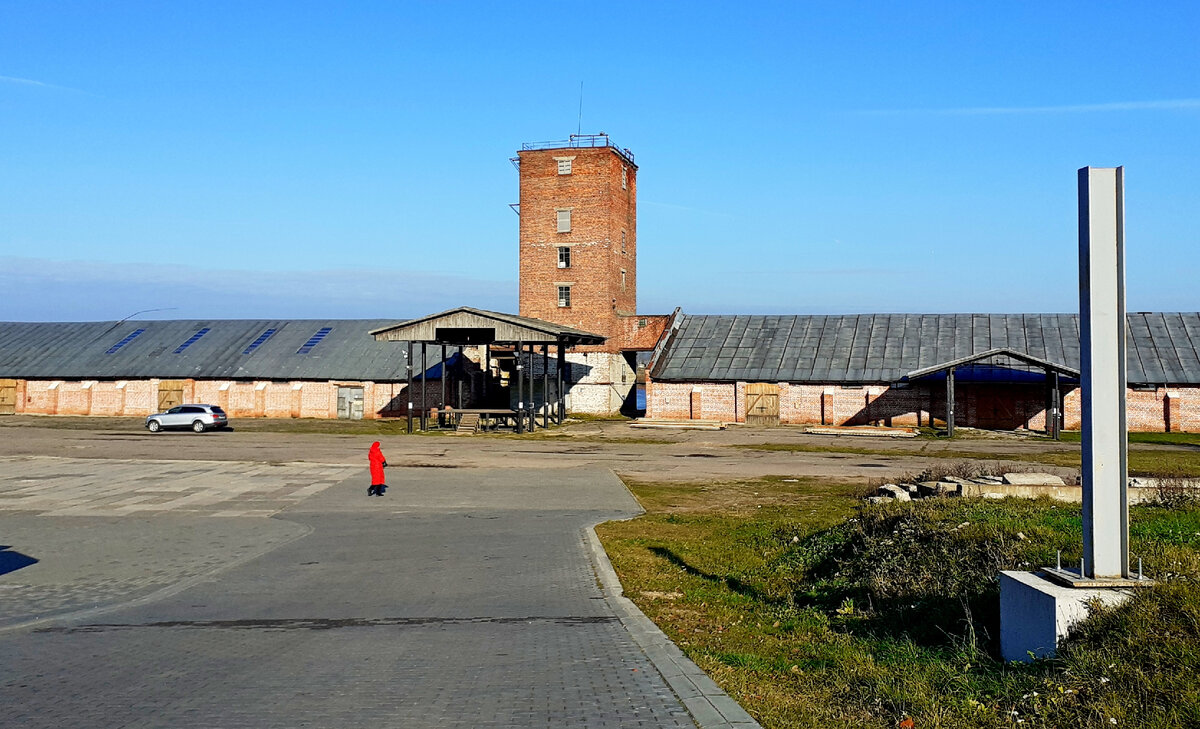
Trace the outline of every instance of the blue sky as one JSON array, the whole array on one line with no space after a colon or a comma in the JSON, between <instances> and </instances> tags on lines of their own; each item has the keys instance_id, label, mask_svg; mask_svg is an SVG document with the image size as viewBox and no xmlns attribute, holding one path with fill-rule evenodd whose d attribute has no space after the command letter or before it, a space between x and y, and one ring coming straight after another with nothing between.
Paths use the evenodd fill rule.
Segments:
<instances>
[{"instance_id":1,"label":"blue sky","mask_svg":"<svg viewBox=\"0 0 1200 729\"><path fill-rule=\"evenodd\" d=\"M508 160L523 142L562 139L576 130L583 81L583 132L606 131L639 162L639 310L703 313L1026 312L1077 310L1075 170L1083 165L1125 165L1129 310L1200 310L1195 284L1200 266L1200 3L1123 3L547 3L0 2L0 291L0 320L112 319L152 307L151 317L410 317L462 304L516 310L517 178Z\"/></svg>"}]
</instances>

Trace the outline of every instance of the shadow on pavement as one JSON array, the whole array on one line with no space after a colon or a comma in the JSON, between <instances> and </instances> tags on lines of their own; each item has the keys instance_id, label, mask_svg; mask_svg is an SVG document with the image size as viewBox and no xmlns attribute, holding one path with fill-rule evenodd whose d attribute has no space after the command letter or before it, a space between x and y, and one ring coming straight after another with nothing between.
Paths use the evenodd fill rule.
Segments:
<instances>
[{"instance_id":1,"label":"shadow on pavement","mask_svg":"<svg viewBox=\"0 0 1200 729\"><path fill-rule=\"evenodd\" d=\"M0 575L8 574L37 563L39 560L19 552L12 551L9 545L0 545Z\"/></svg>"}]
</instances>

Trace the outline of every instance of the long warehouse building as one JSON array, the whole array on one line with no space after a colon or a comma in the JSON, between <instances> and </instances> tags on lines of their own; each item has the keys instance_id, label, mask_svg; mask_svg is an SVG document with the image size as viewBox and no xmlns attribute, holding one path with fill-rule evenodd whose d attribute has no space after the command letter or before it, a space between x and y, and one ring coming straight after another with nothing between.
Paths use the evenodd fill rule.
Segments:
<instances>
[{"instance_id":1,"label":"long warehouse building","mask_svg":"<svg viewBox=\"0 0 1200 729\"><path fill-rule=\"evenodd\" d=\"M368 418L403 414L408 397L401 397L408 380L406 352L394 342L376 341L368 332L397 323L395 319L364 320L186 320L131 322L0 322L0 413L79 415L147 415L187 401L220 405L233 417L263 417ZM430 371L430 377L441 377L440 368ZM427 392L440 394L440 387L428 387Z\"/></svg>"},{"instance_id":2,"label":"long warehouse building","mask_svg":"<svg viewBox=\"0 0 1200 729\"><path fill-rule=\"evenodd\" d=\"M647 417L657 419L692 419L761 424L944 426L952 403L957 425L990 429L1049 429L1058 414L1058 429L1079 429L1081 420L1078 381L1080 361L1078 316L1073 314L881 314L789 316L691 316L676 312L657 348L649 370L647 389ZM1200 313L1133 313L1127 316L1127 406L1130 431L1200 431Z\"/></svg>"}]
</instances>

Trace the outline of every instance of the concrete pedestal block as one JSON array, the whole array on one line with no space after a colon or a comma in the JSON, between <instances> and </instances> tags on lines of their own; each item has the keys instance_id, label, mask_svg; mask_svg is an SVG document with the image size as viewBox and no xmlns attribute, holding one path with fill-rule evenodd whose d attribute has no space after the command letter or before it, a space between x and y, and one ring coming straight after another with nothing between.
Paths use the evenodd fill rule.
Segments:
<instances>
[{"instance_id":1,"label":"concrete pedestal block","mask_svg":"<svg viewBox=\"0 0 1200 729\"><path fill-rule=\"evenodd\" d=\"M1033 658L1053 656L1060 642L1074 626L1089 616L1089 604L1096 600L1108 607L1119 605L1130 597L1130 590L1107 588L1073 588L1060 585L1034 573L1018 571L1001 571L1000 575L1001 651L1004 660L1029 662Z\"/></svg>"}]
</instances>

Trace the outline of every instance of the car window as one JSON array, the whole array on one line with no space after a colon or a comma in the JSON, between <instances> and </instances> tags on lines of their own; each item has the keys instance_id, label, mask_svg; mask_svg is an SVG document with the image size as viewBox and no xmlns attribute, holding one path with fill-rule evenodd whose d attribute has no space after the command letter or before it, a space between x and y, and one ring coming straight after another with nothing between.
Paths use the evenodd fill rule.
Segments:
<instances>
[{"instance_id":1,"label":"car window","mask_svg":"<svg viewBox=\"0 0 1200 729\"><path fill-rule=\"evenodd\" d=\"M188 407L184 407L182 410L183 413L193 414L194 413L202 413L205 411L201 408L193 406Z\"/></svg>"},{"instance_id":2,"label":"car window","mask_svg":"<svg viewBox=\"0 0 1200 729\"><path fill-rule=\"evenodd\" d=\"M185 411L181 406L177 406L168 410L166 414L177 414Z\"/></svg>"},{"instance_id":3,"label":"car window","mask_svg":"<svg viewBox=\"0 0 1200 729\"><path fill-rule=\"evenodd\" d=\"M218 406L213 406L210 408L213 413L220 414L224 414L224 412L222 408Z\"/></svg>"}]
</instances>

